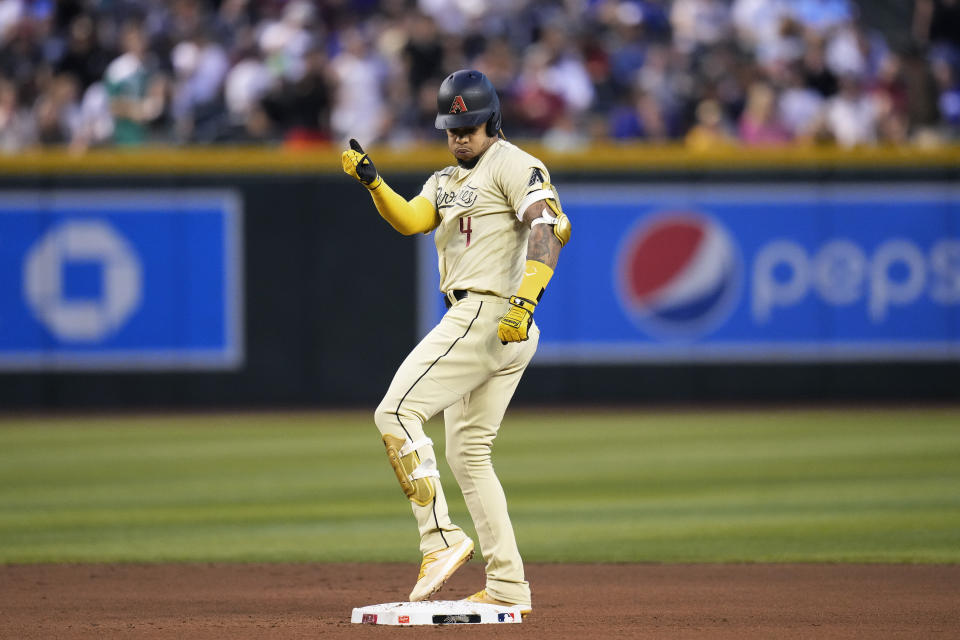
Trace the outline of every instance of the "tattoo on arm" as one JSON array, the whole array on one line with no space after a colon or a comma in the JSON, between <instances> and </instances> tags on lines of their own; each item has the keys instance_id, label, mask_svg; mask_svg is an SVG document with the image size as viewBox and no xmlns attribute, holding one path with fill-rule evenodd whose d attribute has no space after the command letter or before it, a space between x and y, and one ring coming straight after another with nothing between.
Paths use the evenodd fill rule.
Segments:
<instances>
[{"instance_id":1,"label":"tattoo on arm","mask_svg":"<svg viewBox=\"0 0 960 640\"><path fill-rule=\"evenodd\" d=\"M528 242L527 259L534 260L545 264L552 269L556 268L561 247L559 240L554 236L552 225L540 224L532 227ZM540 217L543 211L547 206L545 202L539 201L528 207L524 214L523 221L529 226L535 219Z\"/></svg>"},{"instance_id":2,"label":"tattoo on arm","mask_svg":"<svg viewBox=\"0 0 960 640\"><path fill-rule=\"evenodd\" d=\"M529 237L528 244L527 259L534 260L545 264L552 269L555 269L557 264L561 247L558 239L554 236L550 225L542 224L533 228Z\"/></svg>"}]
</instances>

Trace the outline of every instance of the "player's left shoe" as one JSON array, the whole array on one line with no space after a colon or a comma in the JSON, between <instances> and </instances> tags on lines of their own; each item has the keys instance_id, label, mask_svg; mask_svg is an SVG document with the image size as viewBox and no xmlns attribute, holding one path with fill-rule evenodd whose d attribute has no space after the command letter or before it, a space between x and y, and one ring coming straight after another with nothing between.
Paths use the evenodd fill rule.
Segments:
<instances>
[{"instance_id":1,"label":"player's left shoe","mask_svg":"<svg viewBox=\"0 0 960 640\"><path fill-rule=\"evenodd\" d=\"M520 612L522 616L526 616L532 612L532 606L528 604L508 603L495 598L488 593L485 588L484 589L464 599L465 601L470 602L496 605L501 606L513 607L518 606L522 607Z\"/></svg>"},{"instance_id":2,"label":"player's left shoe","mask_svg":"<svg viewBox=\"0 0 960 640\"><path fill-rule=\"evenodd\" d=\"M425 555L421 564L418 580L409 597L410 602L425 600L441 589L443 585L457 569L471 559L474 553L474 543L469 537L449 547Z\"/></svg>"}]
</instances>

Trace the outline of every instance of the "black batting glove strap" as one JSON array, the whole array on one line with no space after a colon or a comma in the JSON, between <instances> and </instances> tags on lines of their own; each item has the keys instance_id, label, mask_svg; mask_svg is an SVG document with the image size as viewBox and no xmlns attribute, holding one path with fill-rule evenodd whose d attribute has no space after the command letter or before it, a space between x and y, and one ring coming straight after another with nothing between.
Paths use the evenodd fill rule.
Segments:
<instances>
[{"instance_id":1,"label":"black batting glove strap","mask_svg":"<svg viewBox=\"0 0 960 640\"><path fill-rule=\"evenodd\" d=\"M524 298L517 296L512 296L509 300L510 304L523 308L527 311L532 315L536 307L537 302ZM542 296L542 290L541 293Z\"/></svg>"}]
</instances>

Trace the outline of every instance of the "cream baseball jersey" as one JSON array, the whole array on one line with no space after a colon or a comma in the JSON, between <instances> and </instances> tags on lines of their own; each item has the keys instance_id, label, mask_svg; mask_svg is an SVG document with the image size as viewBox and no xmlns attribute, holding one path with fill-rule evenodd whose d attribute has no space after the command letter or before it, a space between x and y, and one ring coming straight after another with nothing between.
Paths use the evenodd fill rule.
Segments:
<instances>
[{"instance_id":1,"label":"cream baseball jersey","mask_svg":"<svg viewBox=\"0 0 960 640\"><path fill-rule=\"evenodd\" d=\"M433 202L441 220L435 232L435 241L438 253L441 292L464 289L508 298L515 293L523 275L530 229L521 222L523 212L528 206L545 197L544 184L549 183L549 174L541 161L501 138L487 150L471 170L452 165L430 176L419 195Z\"/></svg>"}]
</instances>

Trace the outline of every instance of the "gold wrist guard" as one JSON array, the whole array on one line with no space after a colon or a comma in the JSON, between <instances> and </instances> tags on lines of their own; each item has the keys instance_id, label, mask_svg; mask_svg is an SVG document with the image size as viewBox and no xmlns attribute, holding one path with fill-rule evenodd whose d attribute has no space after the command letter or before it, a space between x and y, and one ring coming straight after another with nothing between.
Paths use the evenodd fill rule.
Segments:
<instances>
[{"instance_id":1,"label":"gold wrist guard","mask_svg":"<svg viewBox=\"0 0 960 640\"><path fill-rule=\"evenodd\" d=\"M524 275L519 288L516 294L517 297L539 303L545 289L554 272L549 266L541 262L533 260L527 260L525 264Z\"/></svg>"}]
</instances>

